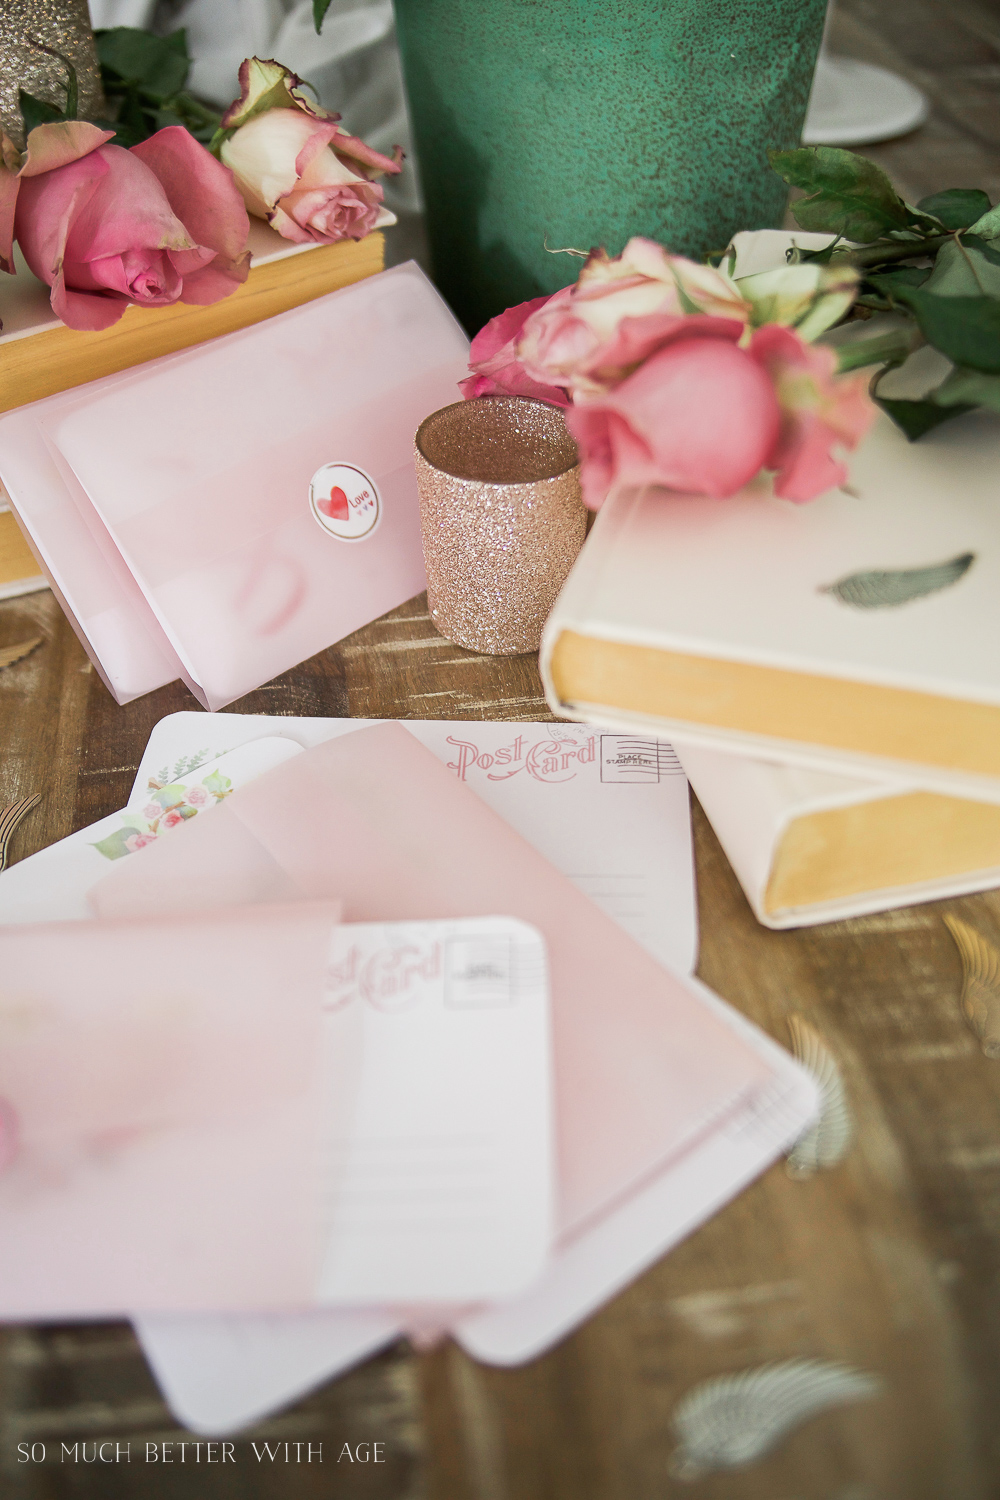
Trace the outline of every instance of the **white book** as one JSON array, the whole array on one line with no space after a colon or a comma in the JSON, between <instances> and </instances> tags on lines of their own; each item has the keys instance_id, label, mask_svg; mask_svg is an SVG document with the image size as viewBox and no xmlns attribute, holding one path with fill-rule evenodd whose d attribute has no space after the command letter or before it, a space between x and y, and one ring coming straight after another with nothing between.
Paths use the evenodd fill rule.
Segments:
<instances>
[{"instance_id":1,"label":"white book","mask_svg":"<svg viewBox=\"0 0 1000 1500\"><path fill-rule=\"evenodd\" d=\"M758 921L773 929L802 927L1000 887L1000 805L949 796L908 784L865 780L688 744L678 750L688 778L736 874Z\"/></svg>"},{"instance_id":2,"label":"white book","mask_svg":"<svg viewBox=\"0 0 1000 1500\"><path fill-rule=\"evenodd\" d=\"M818 771L905 784L1000 803L1000 657L996 645L1000 588L1000 415L977 411L949 421L912 444L881 414L850 462L850 483L805 505L778 499L763 481L725 501L650 488L617 492L607 500L548 620L542 643L542 672L550 705L560 715L663 736L678 745L696 745L798 764Z\"/></svg>"}]
</instances>

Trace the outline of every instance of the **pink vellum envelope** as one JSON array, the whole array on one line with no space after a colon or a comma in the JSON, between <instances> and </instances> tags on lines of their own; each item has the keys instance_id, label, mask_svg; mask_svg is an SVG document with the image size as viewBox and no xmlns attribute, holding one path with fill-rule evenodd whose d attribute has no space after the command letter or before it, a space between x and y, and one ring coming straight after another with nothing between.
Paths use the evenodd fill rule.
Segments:
<instances>
[{"instance_id":1,"label":"pink vellum envelope","mask_svg":"<svg viewBox=\"0 0 1000 1500\"><path fill-rule=\"evenodd\" d=\"M220 708L420 592L425 585L412 440L422 418L454 399L469 358L466 336L426 277L411 263L371 277L246 329L83 388L48 398L0 419L0 469L18 515L76 620L80 635L120 702L179 674L206 708ZM139 663L125 641L134 620L137 640L152 641ZM56 511L69 517L64 539L54 523Z\"/></svg>"},{"instance_id":2,"label":"pink vellum envelope","mask_svg":"<svg viewBox=\"0 0 1000 1500\"><path fill-rule=\"evenodd\" d=\"M320 744L234 793L209 819L196 819L93 888L90 902L101 916L134 914L236 900L249 884L265 900L269 881L293 882L305 898L343 893L345 920L362 922L503 914L520 918L541 930L548 948L551 980L558 1172L557 1231L563 1234L581 1225L710 1129L773 1076L769 1063L745 1039L710 1011L681 978L658 964L399 725L389 723Z\"/></svg>"},{"instance_id":3,"label":"pink vellum envelope","mask_svg":"<svg viewBox=\"0 0 1000 1500\"><path fill-rule=\"evenodd\" d=\"M107 688L121 705L180 677L183 669L137 584L104 532L104 547L94 533L99 523L90 506L82 512L74 503L34 416L45 404L39 403L0 416L0 475L20 525L60 605ZM121 375L93 384L92 389L121 381Z\"/></svg>"},{"instance_id":4,"label":"pink vellum envelope","mask_svg":"<svg viewBox=\"0 0 1000 1500\"><path fill-rule=\"evenodd\" d=\"M339 905L326 900L146 918L9 927L0 932L0 1316L7 1319L119 1314L128 1309L304 1308L314 1301L322 1249L322 1150L333 1099L348 1109L354 1057L331 1057L322 1044L322 994Z\"/></svg>"}]
</instances>

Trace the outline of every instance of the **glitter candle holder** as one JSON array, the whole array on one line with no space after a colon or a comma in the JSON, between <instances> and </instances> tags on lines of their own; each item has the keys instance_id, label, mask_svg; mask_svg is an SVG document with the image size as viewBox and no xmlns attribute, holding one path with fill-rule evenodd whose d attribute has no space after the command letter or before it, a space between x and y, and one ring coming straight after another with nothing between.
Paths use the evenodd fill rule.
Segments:
<instances>
[{"instance_id":1,"label":"glitter candle holder","mask_svg":"<svg viewBox=\"0 0 1000 1500\"><path fill-rule=\"evenodd\" d=\"M415 454L430 615L438 631L461 646L482 653L505 656L538 650L543 623L584 541L587 514L581 499L577 450L558 408L524 397L488 396L447 406L425 419L415 435Z\"/></svg>"}]
</instances>

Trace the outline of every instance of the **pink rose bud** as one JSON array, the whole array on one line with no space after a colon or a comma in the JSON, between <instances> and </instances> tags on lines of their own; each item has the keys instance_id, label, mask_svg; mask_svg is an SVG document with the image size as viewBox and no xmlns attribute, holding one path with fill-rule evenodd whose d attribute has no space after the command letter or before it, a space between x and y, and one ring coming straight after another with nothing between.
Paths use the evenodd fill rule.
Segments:
<instances>
[{"instance_id":1,"label":"pink rose bud","mask_svg":"<svg viewBox=\"0 0 1000 1500\"><path fill-rule=\"evenodd\" d=\"M394 223L396 218L383 207L383 190L372 178L400 171L401 152L389 159L339 127L339 117L319 108L298 91L299 80L276 62L246 59L240 70L241 96L223 116L224 137L218 149L221 161L231 169L249 212L268 221L283 237L302 243L361 239L378 226ZM280 96L282 105L272 104Z\"/></svg>"},{"instance_id":2,"label":"pink rose bud","mask_svg":"<svg viewBox=\"0 0 1000 1500\"><path fill-rule=\"evenodd\" d=\"M151 833L136 833L129 836L125 841L125 847L130 852L134 852L156 841L156 835Z\"/></svg>"}]
</instances>

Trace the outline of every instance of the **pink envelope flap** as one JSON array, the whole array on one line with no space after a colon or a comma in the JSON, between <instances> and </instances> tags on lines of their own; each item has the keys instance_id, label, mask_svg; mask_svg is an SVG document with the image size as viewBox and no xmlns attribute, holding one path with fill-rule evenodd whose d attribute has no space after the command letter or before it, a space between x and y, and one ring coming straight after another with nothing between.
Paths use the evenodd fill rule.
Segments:
<instances>
[{"instance_id":1,"label":"pink envelope flap","mask_svg":"<svg viewBox=\"0 0 1000 1500\"><path fill-rule=\"evenodd\" d=\"M147 1310L300 1307L312 1302L321 1251L321 1136L333 1097L348 1100L355 1058L328 1059L321 1044L322 996L338 903L323 901L0 929L0 1317L25 1318Z\"/></svg>"},{"instance_id":2,"label":"pink envelope flap","mask_svg":"<svg viewBox=\"0 0 1000 1500\"><path fill-rule=\"evenodd\" d=\"M345 921L363 921L494 915L516 916L542 930L549 949L556 1080L560 1232L576 1228L658 1168L773 1075L766 1061L694 996L683 978L660 966L398 724L386 723L320 744L234 793L210 818L193 820L107 876L90 892L94 910L106 917L238 898L250 881L262 900L271 879L292 880L306 897L342 893Z\"/></svg>"}]
</instances>

